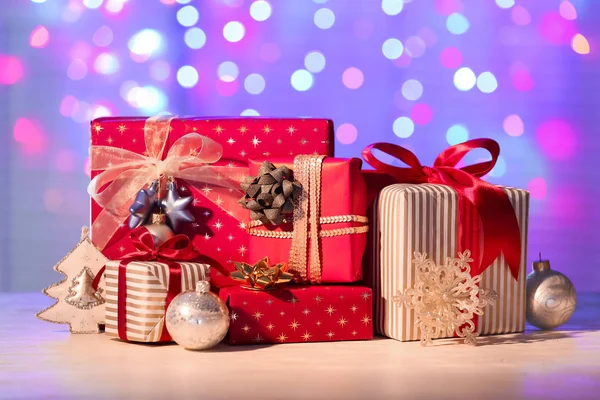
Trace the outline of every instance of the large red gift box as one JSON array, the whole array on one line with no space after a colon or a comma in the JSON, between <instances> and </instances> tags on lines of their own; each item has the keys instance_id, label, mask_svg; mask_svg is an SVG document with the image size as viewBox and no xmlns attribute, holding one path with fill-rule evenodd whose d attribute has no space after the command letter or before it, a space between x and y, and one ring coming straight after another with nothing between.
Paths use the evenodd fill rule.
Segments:
<instances>
[{"instance_id":1,"label":"large red gift box","mask_svg":"<svg viewBox=\"0 0 600 400\"><path fill-rule=\"evenodd\" d=\"M356 158L346 159L327 157L322 162L320 195L316 195L320 204L320 221L318 225L319 234L318 242L312 237L308 237L306 252L312 256L310 246L319 245L319 261L318 276L314 276L316 260L311 257L301 267L306 275L303 281L314 283L340 283L361 281L362 277L362 260L367 240L367 229L366 222L367 200L365 183L361 175L362 160ZM293 272L293 261L290 252L294 236L298 233L297 223L290 222L274 227L267 225L257 227L250 230L249 257L252 263L267 256L272 263L288 263L288 272ZM269 158L276 167L284 165L294 170L294 158ZM256 160L250 160L250 175L255 176L263 162ZM315 196L315 188L301 181L304 191L309 192L307 197ZM283 239L284 233L293 234ZM295 177L298 171L294 171Z\"/></svg>"},{"instance_id":2,"label":"large red gift box","mask_svg":"<svg viewBox=\"0 0 600 400\"><path fill-rule=\"evenodd\" d=\"M372 292L370 288L359 286L290 286L268 291L255 291L236 286L221 289L219 295L228 305L230 312L230 326L227 338L227 343L238 345L247 344L309 342L355 340L367 340L373 338L372 312Z\"/></svg>"},{"instance_id":3,"label":"large red gift box","mask_svg":"<svg viewBox=\"0 0 600 400\"><path fill-rule=\"evenodd\" d=\"M325 119L226 118L213 118L187 117L172 119L164 148L163 158L176 141L189 133L197 133L217 141L222 147L221 159L212 165L230 168L242 168L247 175L247 162L249 158L311 154L333 155L333 122ZM190 187L184 182L178 182L180 195L195 197L191 211L195 218L195 223L185 225L181 232L190 236L199 252L204 256L201 262L234 270L233 261L245 261L247 257L248 241L245 219L235 218L218 205L219 197L209 190L198 190ZM95 146L105 146L127 150L142 155L148 155L145 137L147 117L110 117L97 119L91 122L91 143L93 152ZM92 224L92 239L96 243L108 240L102 251L110 259L117 259L122 255L135 250L128 239L130 230L124 220L118 230L109 238L100 238L96 228ZM230 284L230 280L223 277L213 268L212 277L214 285L219 286ZM103 209L92 199L91 213L93 223ZM100 174L102 170L95 170L92 157L92 178Z\"/></svg>"}]
</instances>

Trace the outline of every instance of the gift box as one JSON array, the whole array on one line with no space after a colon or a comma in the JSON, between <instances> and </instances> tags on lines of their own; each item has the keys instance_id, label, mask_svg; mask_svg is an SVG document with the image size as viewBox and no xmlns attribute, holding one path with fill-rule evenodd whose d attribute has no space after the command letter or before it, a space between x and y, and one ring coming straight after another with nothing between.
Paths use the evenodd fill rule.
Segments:
<instances>
[{"instance_id":1,"label":"gift box","mask_svg":"<svg viewBox=\"0 0 600 400\"><path fill-rule=\"evenodd\" d=\"M219 286L230 284L216 270L233 269L232 260L243 261L247 259L248 237L246 232L247 212L235 204L240 196L239 183L248 173L248 158L294 155L298 153L333 154L333 125L330 120L320 119L226 118L167 118L111 117L95 119L91 124L91 163L92 178L96 179L109 168L115 170L109 178L89 189L92 196L92 239L109 259L116 259L133 249L127 238L130 230L127 226L128 211L137 191L148 186L159 175L174 175L181 195L194 197L190 210L195 219L194 223L184 225L180 232L191 237L203 256L202 261L217 267L213 271L213 283ZM189 155L211 166L201 171L201 165L186 170L178 167L188 167ZM202 136L220 143L219 149L202 141ZM112 189L107 181L112 179L127 191ZM226 178L223 185L215 181L217 176ZM135 164L127 169L127 161Z\"/></svg>"},{"instance_id":2,"label":"gift box","mask_svg":"<svg viewBox=\"0 0 600 400\"><path fill-rule=\"evenodd\" d=\"M303 193L292 216L286 222L276 226L271 224L254 222L250 224L249 257L253 262L266 256L274 263L288 263L288 272L295 274L297 281L316 283L333 283L354 282L362 279L362 259L366 245L367 220L366 213L366 188L361 173L361 159L347 159L313 156L300 156L295 158L272 158L268 160L276 166L286 166L291 169L295 180L301 184ZM250 160L250 176L255 177L263 164L262 160Z\"/></svg>"},{"instance_id":3,"label":"gift box","mask_svg":"<svg viewBox=\"0 0 600 400\"><path fill-rule=\"evenodd\" d=\"M105 331L107 335L125 340L139 342L167 342L172 340L165 325L165 314L170 301L178 294L184 291L194 290L198 281L207 279L210 273L210 265L191 262L124 261L108 261L105 268L106 291Z\"/></svg>"},{"instance_id":4,"label":"gift box","mask_svg":"<svg viewBox=\"0 0 600 400\"><path fill-rule=\"evenodd\" d=\"M228 304L231 319L227 342L234 345L269 343L282 343L357 340L373 339L372 312L372 292L370 288L359 286L289 286L269 291L254 291L239 287L228 287L220 290L220 297Z\"/></svg>"},{"instance_id":5,"label":"gift box","mask_svg":"<svg viewBox=\"0 0 600 400\"><path fill-rule=\"evenodd\" d=\"M481 275L480 288L495 290L498 296L495 306L484 307L484 315L474 318L477 333L482 335L521 332L525 330L525 295L527 239L529 196L527 191L515 188L495 187L478 179L493 167L499 151L494 144L484 140L455 146L442 153L432 168L422 167L414 155L407 157L393 147L388 152L409 164L410 168L387 167L374 160L369 148L363 154L379 171L364 174L371 192L381 190L369 209L372 230L365 259L366 280L374 288L376 329L378 333L402 341L420 340L423 336L417 324L415 310L400 305L397 300L407 289L416 287L415 253L424 253L438 265L448 258L453 259L459 253L469 249L473 256L472 275ZM455 168L456 163L472 148L491 148L492 161L465 167L461 171ZM383 183L389 183L391 179L418 182L393 184L380 190ZM464 189L477 193L472 202ZM486 193L476 192L480 184ZM449 337L438 333L437 337Z\"/></svg>"}]
</instances>

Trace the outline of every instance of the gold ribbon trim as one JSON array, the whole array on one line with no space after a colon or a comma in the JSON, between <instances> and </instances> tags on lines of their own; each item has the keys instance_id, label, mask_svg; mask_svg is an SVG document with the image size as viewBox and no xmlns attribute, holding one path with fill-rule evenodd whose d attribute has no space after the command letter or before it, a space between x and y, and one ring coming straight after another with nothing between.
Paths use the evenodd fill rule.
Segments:
<instances>
[{"instance_id":1,"label":"gold ribbon trim","mask_svg":"<svg viewBox=\"0 0 600 400\"><path fill-rule=\"evenodd\" d=\"M271 266L267 256L253 265L242 262L235 262L236 271L230 274L231 279L245 282L246 286L241 287L252 290L269 290L274 289L284 284L288 283L293 279L293 275L286 272L285 264L281 263Z\"/></svg>"},{"instance_id":2,"label":"gold ribbon trim","mask_svg":"<svg viewBox=\"0 0 600 400\"><path fill-rule=\"evenodd\" d=\"M368 220L367 216L351 215L344 215L324 217L320 216L321 185L323 160L325 156L313 155L297 155L294 160L294 177L302 186L298 205L294 210L294 223L293 232L276 231L256 229L264 223L260 221L251 221L248 227L248 233L254 236L285 239L292 239L292 243L289 256L288 271L296 276L298 280L305 282L320 283L322 279L321 238L364 233L368 232ZM362 226L326 230L322 230L321 225L325 224L346 223L351 222L365 224Z\"/></svg>"}]
</instances>

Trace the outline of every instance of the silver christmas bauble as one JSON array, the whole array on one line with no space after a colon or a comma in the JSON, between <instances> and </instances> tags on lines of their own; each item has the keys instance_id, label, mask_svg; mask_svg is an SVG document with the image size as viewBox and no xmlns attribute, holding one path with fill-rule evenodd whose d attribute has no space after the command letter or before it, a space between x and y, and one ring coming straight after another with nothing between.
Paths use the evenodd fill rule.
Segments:
<instances>
[{"instance_id":1,"label":"silver christmas bauble","mask_svg":"<svg viewBox=\"0 0 600 400\"><path fill-rule=\"evenodd\" d=\"M151 223L144 225L145 228L150 232L153 237L155 247L159 246L174 236L175 234L171 228L166 224L166 214L155 214L157 213L151 215Z\"/></svg>"},{"instance_id":2,"label":"silver christmas bauble","mask_svg":"<svg viewBox=\"0 0 600 400\"><path fill-rule=\"evenodd\" d=\"M173 340L187 349L194 350L199 350L211 348L223 340L228 330L230 321L228 308L222 300L210 291L210 284L206 281L199 281L196 287L196 291L189 291L181 293L172 300L166 312L166 327Z\"/></svg>"},{"instance_id":3,"label":"silver christmas bauble","mask_svg":"<svg viewBox=\"0 0 600 400\"><path fill-rule=\"evenodd\" d=\"M541 329L552 329L564 324L569 320L574 313L577 301L575 288L570 280L563 274L557 271L550 269L550 263L546 260L533 263L533 272L527 276L526 284L527 288L526 309L526 318L528 323Z\"/></svg>"}]
</instances>

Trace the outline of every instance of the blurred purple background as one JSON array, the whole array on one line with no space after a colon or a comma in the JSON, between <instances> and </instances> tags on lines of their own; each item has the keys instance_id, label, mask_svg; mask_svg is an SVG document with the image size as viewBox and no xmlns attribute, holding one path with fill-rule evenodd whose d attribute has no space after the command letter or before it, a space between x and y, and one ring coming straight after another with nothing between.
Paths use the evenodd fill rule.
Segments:
<instances>
[{"instance_id":1,"label":"blurred purple background","mask_svg":"<svg viewBox=\"0 0 600 400\"><path fill-rule=\"evenodd\" d=\"M408 145L427 164L445 147L475 137L492 137L502 145L501 158L488 180L495 183L526 188L531 191L529 261L541 251L555 268L567 273L580 291L600 290L600 192L598 158L600 146L597 112L600 75L598 52L600 2L595 0L254 0L4 0L0 20L0 182L5 190L0 202L4 225L0 232L0 291L36 291L59 279L51 267L77 242L81 226L89 223L87 161L90 118L109 115L151 115L165 110L179 115L220 115L307 116L332 118L336 125L336 153L342 157L359 156L362 148L375 140Z\"/></svg>"}]
</instances>

